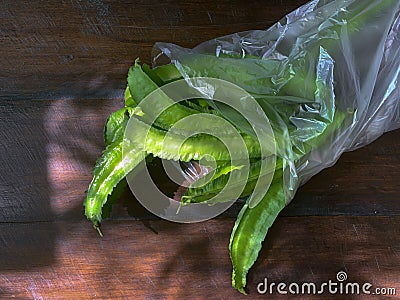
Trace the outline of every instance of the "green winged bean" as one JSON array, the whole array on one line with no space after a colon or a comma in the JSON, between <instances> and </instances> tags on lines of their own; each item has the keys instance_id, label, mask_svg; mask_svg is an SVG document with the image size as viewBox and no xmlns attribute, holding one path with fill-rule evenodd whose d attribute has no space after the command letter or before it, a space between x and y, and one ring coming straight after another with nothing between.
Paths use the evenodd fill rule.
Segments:
<instances>
[{"instance_id":1,"label":"green winged bean","mask_svg":"<svg viewBox=\"0 0 400 300\"><path fill-rule=\"evenodd\" d=\"M275 174L272 182L265 196L257 206L250 208L248 202L243 206L237 218L231 235L229 247L233 266L232 279L232 285L241 292L245 294L246 278L247 273L256 260L259 252L261 248L261 244L280 211L285 207L286 199L283 184L283 180L282 171L278 170Z\"/></svg>"}]
</instances>

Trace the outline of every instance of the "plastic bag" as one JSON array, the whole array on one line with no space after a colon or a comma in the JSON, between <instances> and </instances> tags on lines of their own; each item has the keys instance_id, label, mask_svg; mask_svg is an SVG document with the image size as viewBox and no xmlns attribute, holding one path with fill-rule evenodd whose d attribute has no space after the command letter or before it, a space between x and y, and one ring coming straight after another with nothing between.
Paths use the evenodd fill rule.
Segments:
<instances>
[{"instance_id":1,"label":"plastic bag","mask_svg":"<svg viewBox=\"0 0 400 300\"><path fill-rule=\"evenodd\" d=\"M400 64L399 1L385 0L352 0L320 1L316 0L303 5L267 30L254 30L232 34L205 42L192 49L183 48L173 44L157 43L154 48L153 65L157 66L165 61L165 56L174 64L186 79L196 76L208 76L227 80L243 88L253 96L263 108L274 129L285 133L286 139L277 147L278 157L284 158L286 201L290 202L299 186L323 169L333 165L344 151L350 151L370 143L385 132L400 127L400 97L399 76ZM308 141L324 133L329 126L338 127L324 137L324 142L306 153L304 148ZM202 82L190 80L190 84L202 92ZM241 127L240 121L236 126Z\"/></svg>"},{"instance_id":2,"label":"plastic bag","mask_svg":"<svg viewBox=\"0 0 400 300\"><path fill-rule=\"evenodd\" d=\"M342 153L366 145L386 131L400 127L400 94L399 79L400 65L399 0L345 0L319 1L315 0L301 7L267 30L256 30L233 34L203 43L193 49L186 49L173 44L159 43L154 46L154 66L160 65L167 59L171 64L152 69L135 61L128 74L128 86L125 96L125 107L112 114L106 125L107 148L97 162L85 203L85 213L98 229L102 216L102 208L114 187L125 177L136 198L153 213L173 221L194 222L212 217L238 196L249 196L240 211L231 235L229 249L233 266L232 281L234 287L244 293L247 273L256 260L263 240L278 214L293 197L299 186L321 170L335 163ZM184 177L193 181L177 200L169 198L157 189L148 172L138 176L133 171L144 170L145 158L150 155L171 161L179 161L185 165Z\"/></svg>"}]
</instances>

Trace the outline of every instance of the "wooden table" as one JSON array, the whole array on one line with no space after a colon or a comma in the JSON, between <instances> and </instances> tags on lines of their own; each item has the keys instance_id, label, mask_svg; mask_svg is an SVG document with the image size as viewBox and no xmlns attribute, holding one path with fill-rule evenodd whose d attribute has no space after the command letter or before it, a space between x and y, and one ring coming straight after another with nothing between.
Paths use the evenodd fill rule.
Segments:
<instances>
[{"instance_id":1,"label":"wooden table","mask_svg":"<svg viewBox=\"0 0 400 300\"><path fill-rule=\"evenodd\" d=\"M241 2L219 1L118 1L114 0L62 1L3 1L0 7L0 118L1 124L0 145L0 298L34 299L90 299L94 298L169 299L207 298L212 299L250 299L267 296L257 294L257 284L267 278L269 282L311 282L320 283L335 279L339 271L347 272L348 281L360 283L369 282L375 287L394 287L400 294L400 130L387 133L367 147L343 155L335 166L320 173L299 190L294 200L282 213L270 231L258 261L249 274L248 287L251 296L246 298L231 288L231 267L228 250L229 237L237 211L231 210L222 217L198 224L176 224L151 217L135 203L128 191L113 211L112 218L103 222L104 239L100 237L83 215L83 201L94 163L103 148L102 127L108 114L122 105L122 97L128 68L136 57L149 64L153 43L166 40L190 48L205 40L233 32L268 27L287 13L307 1L293 0ZM345 298L337 295L330 298ZM269 298L279 297L276 293Z\"/></svg>"}]
</instances>

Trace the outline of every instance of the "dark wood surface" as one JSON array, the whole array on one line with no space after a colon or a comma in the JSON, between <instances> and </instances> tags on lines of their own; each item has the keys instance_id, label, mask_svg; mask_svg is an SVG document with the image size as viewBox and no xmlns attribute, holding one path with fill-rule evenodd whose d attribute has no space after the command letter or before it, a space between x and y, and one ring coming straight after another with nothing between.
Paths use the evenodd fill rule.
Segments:
<instances>
[{"instance_id":1,"label":"dark wood surface","mask_svg":"<svg viewBox=\"0 0 400 300\"><path fill-rule=\"evenodd\" d=\"M104 238L100 238L83 215L83 201L95 160L102 150L102 127L108 114L120 106L128 68L136 57L150 64L152 44L157 41L165 41L191 47L205 40L238 31L266 28L306 1L256 1L252 2L208 1L88 1L2 1L0 9L0 125L0 193L0 298L34 299L91 299L95 298L170 299L208 298L222 299L266 297L257 295L256 287L266 276L270 282L322 282L335 279L337 271L345 271L353 282L370 282L375 287L395 287L400 294L400 186L400 130L387 133L367 147L344 154L334 166L321 172L300 189L292 202L282 213L268 235L259 259L249 274L249 297L243 297L231 287L231 268L228 249L229 237L239 206L235 205L221 217L199 224L174 224L155 218L138 205L128 190L113 210L112 217L103 224ZM344 299L337 295L330 298Z\"/></svg>"}]
</instances>

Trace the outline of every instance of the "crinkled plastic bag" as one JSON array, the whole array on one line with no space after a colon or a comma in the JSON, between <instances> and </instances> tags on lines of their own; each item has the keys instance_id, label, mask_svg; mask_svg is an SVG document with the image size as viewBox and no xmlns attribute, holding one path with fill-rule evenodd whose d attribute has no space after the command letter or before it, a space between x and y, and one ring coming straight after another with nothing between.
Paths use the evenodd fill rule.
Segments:
<instances>
[{"instance_id":1,"label":"crinkled plastic bag","mask_svg":"<svg viewBox=\"0 0 400 300\"><path fill-rule=\"evenodd\" d=\"M254 30L232 34L205 42L192 49L187 49L170 43L157 43L154 48L153 64L157 66L164 63L166 58L175 65L185 78L207 76L227 80L239 86L251 94L261 106L271 122L274 131L279 132L283 138L277 141L277 155L284 159L286 198L287 203L292 199L299 186L323 169L334 164L343 152L352 150L368 144L385 132L400 127L400 97L399 76L400 64L399 1L387 0L352 0L320 1L316 0L303 5L267 30ZM202 91L201 81L190 81L190 84ZM246 131L246 124L233 120L236 126ZM312 151L305 151L309 140L312 147ZM315 142L315 137L323 135L323 139Z\"/></svg>"}]
</instances>

